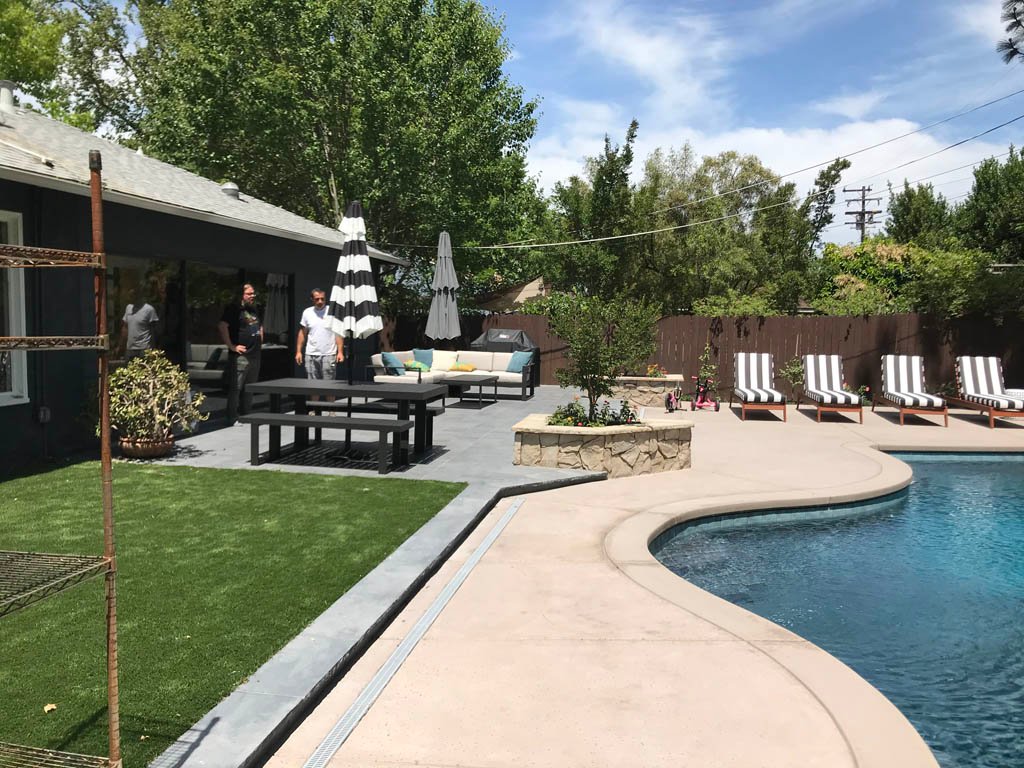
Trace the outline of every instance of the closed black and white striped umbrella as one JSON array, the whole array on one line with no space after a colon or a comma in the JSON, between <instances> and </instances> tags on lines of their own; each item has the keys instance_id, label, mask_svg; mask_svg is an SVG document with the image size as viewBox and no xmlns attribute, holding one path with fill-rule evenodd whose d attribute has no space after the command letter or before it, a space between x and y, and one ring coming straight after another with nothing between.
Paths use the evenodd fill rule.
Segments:
<instances>
[{"instance_id":1,"label":"closed black and white striped umbrella","mask_svg":"<svg viewBox=\"0 0 1024 768\"><path fill-rule=\"evenodd\" d=\"M449 233L441 232L439 237L437 257L432 285L432 298L425 329L425 336L434 339L454 339L461 337L461 329L457 303L456 292L459 286L454 267Z\"/></svg>"},{"instance_id":2,"label":"closed black and white striped umbrella","mask_svg":"<svg viewBox=\"0 0 1024 768\"><path fill-rule=\"evenodd\" d=\"M383 326L366 243L366 230L360 201L353 201L349 205L339 227L344 240L327 311L330 329L344 338L364 338L382 330ZM347 353L350 384L353 377L353 355L351 345Z\"/></svg>"}]
</instances>

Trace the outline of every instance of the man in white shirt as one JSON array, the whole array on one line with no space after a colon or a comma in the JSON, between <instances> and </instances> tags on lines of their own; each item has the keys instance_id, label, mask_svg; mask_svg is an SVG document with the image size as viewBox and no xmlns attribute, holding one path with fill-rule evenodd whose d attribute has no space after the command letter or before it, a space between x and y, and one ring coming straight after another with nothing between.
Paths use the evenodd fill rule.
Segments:
<instances>
[{"instance_id":1,"label":"man in white shirt","mask_svg":"<svg viewBox=\"0 0 1024 768\"><path fill-rule=\"evenodd\" d=\"M336 364L343 361L343 342L329 327L326 318L326 293L320 289L314 289L311 293L312 306L305 309L302 314L297 338L295 360L298 365L303 365L305 352L305 367L308 378L333 380L335 376Z\"/></svg>"}]
</instances>

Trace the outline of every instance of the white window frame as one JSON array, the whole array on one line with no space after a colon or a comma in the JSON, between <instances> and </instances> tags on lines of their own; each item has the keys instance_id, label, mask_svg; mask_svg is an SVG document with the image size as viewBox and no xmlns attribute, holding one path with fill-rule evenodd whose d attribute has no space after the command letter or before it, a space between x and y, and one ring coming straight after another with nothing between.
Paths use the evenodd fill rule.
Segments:
<instances>
[{"instance_id":1,"label":"white window frame","mask_svg":"<svg viewBox=\"0 0 1024 768\"><path fill-rule=\"evenodd\" d=\"M20 268L6 269L9 312L9 336L26 336L24 269ZM27 353L23 351L11 352L12 358L11 371L12 389L8 391L0 391L0 407L15 405L29 405L27 378ZM0 221L8 225L12 242L7 244L23 245L22 215L16 212L0 210Z\"/></svg>"}]
</instances>

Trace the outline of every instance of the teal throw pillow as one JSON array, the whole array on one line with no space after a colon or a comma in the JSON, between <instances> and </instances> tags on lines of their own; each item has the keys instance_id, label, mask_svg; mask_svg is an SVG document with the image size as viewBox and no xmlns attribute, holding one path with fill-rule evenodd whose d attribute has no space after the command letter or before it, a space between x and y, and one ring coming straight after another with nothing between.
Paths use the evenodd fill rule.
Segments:
<instances>
[{"instance_id":1,"label":"teal throw pillow","mask_svg":"<svg viewBox=\"0 0 1024 768\"><path fill-rule=\"evenodd\" d=\"M426 370L428 370L432 367L433 355L433 349L417 349L413 349L414 360L422 363L426 366Z\"/></svg>"},{"instance_id":2,"label":"teal throw pillow","mask_svg":"<svg viewBox=\"0 0 1024 768\"><path fill-rule=\"evenodd\" d=\"M403 363L394 352L382 352L382 361L387 374L392 375L405 375L405 369Z\"/></svg>"},{"instance_id":3,"label":"teal throw pillow","mask_svg":"<svg viewBox=\"0 0 1024 768\"><path fill-rule=\"evenodd\" d=\"M506 371L509 372L522 373L524 367L533 360L533 351L514 351L512 357L507 366Z\"/></svg>"}]
</instances>

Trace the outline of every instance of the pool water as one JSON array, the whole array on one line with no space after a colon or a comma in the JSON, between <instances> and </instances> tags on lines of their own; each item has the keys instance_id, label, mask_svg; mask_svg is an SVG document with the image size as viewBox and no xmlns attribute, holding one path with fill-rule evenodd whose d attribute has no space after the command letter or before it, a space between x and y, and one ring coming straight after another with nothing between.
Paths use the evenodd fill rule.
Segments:
<instances>
[{"instance_id":1,"label":"pool water","mask_svg":"<svg viewBox=\"0 0 1024 768\"><path fill-rule=\"evenodd\" d=\"M911 464L915 481L907 492L877 502L838 509L720 517L674 527L651 544L652 553L673 571L706 590L784 626L835 655L884 693L914 724L944 768L1024 767L1024 456L896 454Z\"/></svg>"}]
</instances>

